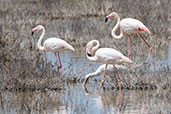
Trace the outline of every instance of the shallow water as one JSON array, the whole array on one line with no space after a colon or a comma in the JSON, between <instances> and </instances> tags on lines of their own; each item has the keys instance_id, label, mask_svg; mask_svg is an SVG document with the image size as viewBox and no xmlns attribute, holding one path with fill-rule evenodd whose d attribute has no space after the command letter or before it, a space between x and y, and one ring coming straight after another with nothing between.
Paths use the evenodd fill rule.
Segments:
<instances>
[{"instance_id":1,"label":"shallow water","mask_svg":"<svg viewBox=\"0 0 171 114\"><path fill-rule=\"evenodd\" d=\"M144 90L146 91L134 90L123 90L122 93L122 97L121 95L119 99L119 91L115 90L109 90L101 91L101 95L97 93L97 88L92 86L88 84L89 90L92 92L88 93L85 93L84 89L82 88L82 84L75 84L71 85L68 85L66 89L66 90L57 91L53 90L38 91L12 92L7 91L3 92L1 92L0 101L0 113L9 114L20 114L18 113L27 114L63 114L105 114L103 113L110 114L122 113L125 114L141 114L141 113L145 114L149 113L154 114L158 113L169 114L171 113L171 109L170 106L171 106L169 97L156 97L155 94L156 91L150 91Z\"/></svg>"},{"instance_id":2,"label":"shallow water","mask_svg":"<svg viewBox=\"0 0 171 114\"><path fill-rule=\"evenodd\" d=\"M90 72L89 70L94 71L98 68L97 67L102 63L95 63L90 61L86 58L85 53L83 54L76 54L72 52L63 52L59 54L62 62L63 68L63 69L68 68L71 64L74 72L75 71L77 72L84 70L82 69L87 69L83 72L86 74ZM154 56L156 67L156 71L163 71L167 66L170 70L171 68L171 44L163 48L161 48L155 49L160 52L155 54L157 55ZM48 63L49 62L50 62L55 65L56 64L56 60L54 54L55 53L49 52L45 53L45 55ZM154 72L153 70L153 66L151 62L150 55L148 55L149 52L143 55L146 56L146 60L145 60L149 65L150 63L149 70L150 71ZM81 49L84 50L84 49L85 48ZM92 65L91 67L89 66ZM161 52L163 53L160 53Z\"/></svg>"},{"instance_id":3,"label":"shallow water","mask_svg":"<svg viewBox=\"0 0 171 114\"><path fill-rule=\"evenodd\" d=\"M36 114L34 113L40 114L44 113L49 114L105 114L103 113L110 114L122 113L125 114L145 114L149 113L154 114L159 113L170 114L171 112L170 96L167 93L165 96L159 97L156 96L158 90L123 90L121 96L119 96L119 91L117 90L106 89L102 88L100 94L96 93L100 83L93 83L87 83L87 91L82 87L82 83L78 83L72 84L73 83L66 84L64 89L58 91L54 90L45 89L44 91L25 91L19 92L1 91L0 102L0 113L9 114L16 114L20 113L27 114L25 113ZM63 66L60 72L63 73L67 72L71 72L72 76L79 77L84 80L85 74L95 71L100 64L90 62L84 55L76 55L71 52L65 52L60 54ZM165 56L157 56L161 58L156 62L158 65L156 70L163 70L167 66L171 67L170 54L170 45L165 53ZM55 57L53 53L46 53L47 62L52 62L54 65L54 69L56 69ZM105 81L106 85L109 83ZM70 69L68 68L73 67Z\"/></svg>"}]
</instances>

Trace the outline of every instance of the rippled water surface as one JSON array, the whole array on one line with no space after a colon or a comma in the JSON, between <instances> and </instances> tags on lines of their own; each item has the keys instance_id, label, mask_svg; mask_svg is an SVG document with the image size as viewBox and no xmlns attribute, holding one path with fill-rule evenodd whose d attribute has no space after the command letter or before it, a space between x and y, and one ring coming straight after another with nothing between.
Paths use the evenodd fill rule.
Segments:
<instances>
[{"instance_id":1,"label":"rippled water surface","mask_svg":"<svg viewBox=\"0 0 171 114\"><path fill-rule=\"evenodd\" d=\"M39 114L45 113L46 114L104 114L102 113L111 114L121 113L128 114L126 113L132 114L136 113L137 114L143 113L144 114L150 113L153 114L159 113L170 114L171 110L170 106L171 106L169 97L159 97L155 96L155 91L151 91L145 90L147 91L133 90L123 90L122 93L122 97L121 95L119 99L119 92L116 90L110 90L102 91L101 94L98 94L96 89L90 85L88 85L91 92L87 93L84 91L81 84L76 84L72 85L68 85L66 89L66 90L57 91L53 90L38 91L12 92L7 91L3 92L1 92L0 101L1 99L0 106L0 112L6 114L16 114L20 113L27 114L27 113L32 114L38 113Z\"/></svg>"},{"instance_id":2,"label":"rippled water surface","mask_svg":"<svg viewBox=\"0 0 171 114\"><path fill-rule=\"evenodd\" d=\"M119 96L119 91L115 89L101 89L101 93L96 93L100 83L95 83L91 81L87 85L87 89L84 89L81 82L71 83L66 84L62 90L52 90L46 89L42 91L30 91L28 90L20 92L1 91L0 98L1 102L0 103L0 112L6 114L16 114L21 113L25 114L28 113L33 114L37 113L43 114L41 113L52 114L104 114L102 113L111 114L121 113L128 114L126 113L135 114L133 113L139 114L143 113L144 114L150 113L152 114L161 113L170 114L171 110L170 105L171 107L170 95L166 93L166 96L157 96L157 90L123 90L121 96ZM95 71L99 64L92 63L86 59L85 55L76 55L71 52L65 52L60 54L63 66L63 67L60 71L61 73L65 72L69 72L71 69L67 69L72 65L72 72L71 74L76 77L81 77L79 78L84 79L84 77L87 73ZM156 68L159 70L167 66L171 67L170 55L170 45L165 53L167 53L166 56L162 57L157 61L158 63L162 62L162 66ZM56 70L55 58L54 53L46 53L47 61L53 63ZM107 86L109 82L105 82Z\"/></svg>"}]
</instances>

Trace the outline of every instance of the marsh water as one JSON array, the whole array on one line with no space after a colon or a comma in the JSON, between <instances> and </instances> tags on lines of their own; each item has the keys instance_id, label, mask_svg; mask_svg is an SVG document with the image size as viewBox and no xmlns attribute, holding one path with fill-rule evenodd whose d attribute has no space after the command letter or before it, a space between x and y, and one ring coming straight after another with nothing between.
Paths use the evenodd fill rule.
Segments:
<instances>
[{"instance_id":1,"label":"marsh water","mask_svg":"<svg viewBox=\"0 0 171 114\"><path fill-rule=\"evenodd\" d=\"M0 0L0 45L0 90L0 114L171 114L171 35L171 19L170 0L154 0L148 1L136 0L132 1L114 0L107 0L103 1L97 0L84 0L82 1L76 0ZM153 34L141 33L153 49L153 54L157 72L155 74L152 66L149 49L138 35L131 35L131 45L132 52L131 59L134 63L130 65L124 64L129 70L118 72L121 78L122 94L119 94L115 73L112 73L106 77L104 84L99 94L97 91L103 76L100 75L89 80L85 89L82 85L86 75L95 71L102 64L92 62L87 59L85 55L85 47L88 42L93 39L99 40L102 47L107 47L114 48L120 51L126 56L128 52L128 34L122 40L116 40L111 37L110 32L117 20L108 21L109 23L104 24L104 16L113 11L117 12L121 18L130 17L136 18L142 21ZM45 39L52 37L59 37L65 40L75 48L75 52L68 51L60 53L62 63L62 67L58 73L56 69L56 60L53 52L43 52L38 49L36 45L41 32L37 32L31 37L31 31L37 24L42 24L46 30Z\"/></svg>"},{"instance_id":2,"label":"marsh water","mask_svg":"<svg viewBox=\"0 0 171 114\"><path fill-rule=\"evenodd\" d=\"M37 90L33 91L29 90L23 91L1 91L0 96L0 113L5 114L105 114L137 114L158 114L156 113L171 114L171 98L170 93L166 93L165 95L157 93L157 89L153 90L131 90L123 89L121 97L118 89L107 89L109 88L103 89L102 87L100 94L96 92L100 83L96 81L92 81L90 80L85 90L82 86L82 82L78 81L67 83L64 86L61 90L55 90L46 88L43 90ZM79 77L84 79L85 75L91 72L95 71L100 64L93 63L88 60L84 55L76 55L71 52L65 52L60 54L63 67L60 71L61 75L66 72L72 72L71 75L75 77ZM157 69L163 70L166 66L171 67L170 54L170 45L165 51L166 56L159 59L156 63L162 63L162 65L158 65ZM46 61L54 64L54 70L56 63L55 57L53 53L47 52L45 55L47 59ZM105 85L112 86L108 85L108 81L105 81ZM96 76L93 80L98 78ZM72 71L70 68L68 67L72 67ZM106 79L110 81L110 78ZM101 81L102 76L100 76Z\"/></svg>"},{"instance_id":3,"label":"marsh water","mask_svg":"<svg viewBox=\"0 0 171 114\"><path fill-rule=\"evenodd\" d=\"M171 110L170 109L170 98L168 97L156 97L155 94L156 91L124 90L122 91L122 95L120 101L118 100L118 96L119 92L116 90L110 90L102 91L99 96L99 94L97 93L95 88L90 85L88 85L90 90L94 92L86 93L85 93L82 87L82 84L74 84L66 86L66 90L55 91L55 90L35 91L14 92L4 91L6 92L1 92L1 96L0 113L3 114L105 114L103 113L110 114L114 114L118 113L118 114L122 113L127 114L155 114L157 113L170 114Z\"/></svg>"}]
</instances>

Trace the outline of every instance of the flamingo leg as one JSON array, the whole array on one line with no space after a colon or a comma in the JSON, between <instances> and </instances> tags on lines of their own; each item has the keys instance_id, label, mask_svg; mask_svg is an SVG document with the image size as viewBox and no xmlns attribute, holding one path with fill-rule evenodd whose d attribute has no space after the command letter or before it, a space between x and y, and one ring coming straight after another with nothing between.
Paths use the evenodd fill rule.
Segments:
<instances>
[{"instance_id":1,"label":"flamingo leg","mask_svg":"<svg viewBox=\"0 0 171 114\"><path fill-rule=\"evenodd\" d=\"M116 75L118 82L120 93L121 95L121 90L120 79L119 75L115 66L116 65L113 65L115 70Z\"/></svg>"},{"instance_id":2,"label":"flamingo leg","mask_svg":"<svg viewBox=\"0 0 171 114\"><path fill-rule=\"evenodd\" d=\"M130 58L131 54L131 42L130 35L131 37L130 33L128 38L129 42L129 49L128 58Z\"/></svg>"},{"instance_id":3,"label":"flamingo leg","mask_svg":"<svg viewBox=\"0 0 171 114\"><path fill-rule=\"evenodd\" d=\"M140 33L139 34L140 36L149 48L151 57L154 70L155 73L156 71L156 69L155 64L153 59L152 48L146 41Z\"/></svg>"},{"instance_id":4,"label":"flamingo leg","mask_svg":"<svg viewBox=\"0 0 171 114\"><path fill-rule=\"evenodd\" d=\"M57 65L57 69L59 72L59 66L60 66L58 62L58 58L56 54L56 52L53 54L55 54Z\"/></svg>"},{"instance_id":5,"label":"flamingo leg","mask_svg":"<svg viewBox=\"0 0 171 114\"><path fill-rule=\"evenodd\" d=\"M59 69L63 67L62 66L59 53L56 54L58 54L59 64L60 64Z\"/></svg>"},{"instance_id":6,"label":"flamingo leg","mask_svg":"<svg viewBox=\"0 0 171 114\"><path fill-rule=\"evenodd\" d=\"M107 68L108 64L106 64L104 72L104 74L103 78L99 87L98 92L99 93L105 79L106 73Z\"/></svg>"}]
</instances>

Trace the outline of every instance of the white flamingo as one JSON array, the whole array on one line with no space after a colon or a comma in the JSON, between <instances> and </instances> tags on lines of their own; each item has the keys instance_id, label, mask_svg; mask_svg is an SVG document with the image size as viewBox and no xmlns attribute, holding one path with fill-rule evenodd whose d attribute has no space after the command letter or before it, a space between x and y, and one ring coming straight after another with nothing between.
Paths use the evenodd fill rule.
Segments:
<instances>
[{"instance_id":1,"label":"white flamingo","mask_svg":"<svg viewBox=\"0 0 171 114\"><path fill-rule=\"evenodd\" d=\"M84 88L86 87L86 83L88 82L89 78L90 78L102 75L102 74L105 70L105 68L106 64L103 64L99 66L95 72L87 74L85 77L85 80L83 84ZM113 65L109 64L107 67L106 72L106 74L113 74L114 73L114 69ZM122 65L118 65L116 64L115 66L117 70L120 70L118 71L129 69L127 67Z\"/></svg>"},{"instance_id":2,"label":"white flamingo","mask_svg":"<svg viewBox=\"0 0 171 114\"><path fill-rule=\"evenodd\" d=\"M89 42L88 43L86 47L86 54L87 58L93 62L105 63L106 64L104 72L104 75L99 88L98 91L99 93L100 91L100 90L105 79L105 75L107 68L108 64L112 64L115 70L119 86L120 94L121 92L120 79L116 69L115 64L121 64L126 62L127 63L132 63L132 61L128 58L125 56L120 52L114 49L110 48L99 48L100 46L99 41L95 40L93 40ZM95 56L92 56L93 55Z\"/></svg>"},{"instance_id":3,"label":"white flamingo","mask_svg":"<svg viewBox=\"0 0 171 114\"><path fill-rule=\"evenodd\" d=\"M42 41L44 37L45 32L45 28L41 25L40 25L36 26L36 27L32 29L32 36L34 32L38 30L43 30L43 31L38 41L37 46L41 51L47 51L54 52L56 58L57 64L57 70L59 71L60 68L62 68L62 66L59 53L60 52L68 50L75 51L75 49L69 44L65 41L59 38L50 38L44 41L43 46L42 45ZM59 58L59 63L58 61ZM58 54L58 58L57 56Z\"/></svg>"},{"instance_id":4,"label":"white flamingo","mask_svg":"<svg viewBox=\"0 0 171 114\"><path fill-rule=\"evenodd\" d=\"M152 49L152 48L146 41L140 33L140 32L144 31L142 32L146 32L150 34L151 34L151 33L147 27L140 21L136 19L130 18L125 18L120 21L120 18L116 12L114 12L110 13L110 14L106 16L105 22L109 21L107 20L109 19L113 17L113 18L117 18L117 23L114 27L111 32L112 37L116 39L121 39L125 34L129 34L128 41L129 39L129 52L128 56L130 59L131 53L131 41L130 39L131 33L139 34L139 35L143 40L145 43L149 48L151 56L152 62L154 68L154 72L156 72L155 64L153 60ZM120 26L120 34L118 35L116 35L116 31L117 31Z\"/></svg>"}]
</instances>

